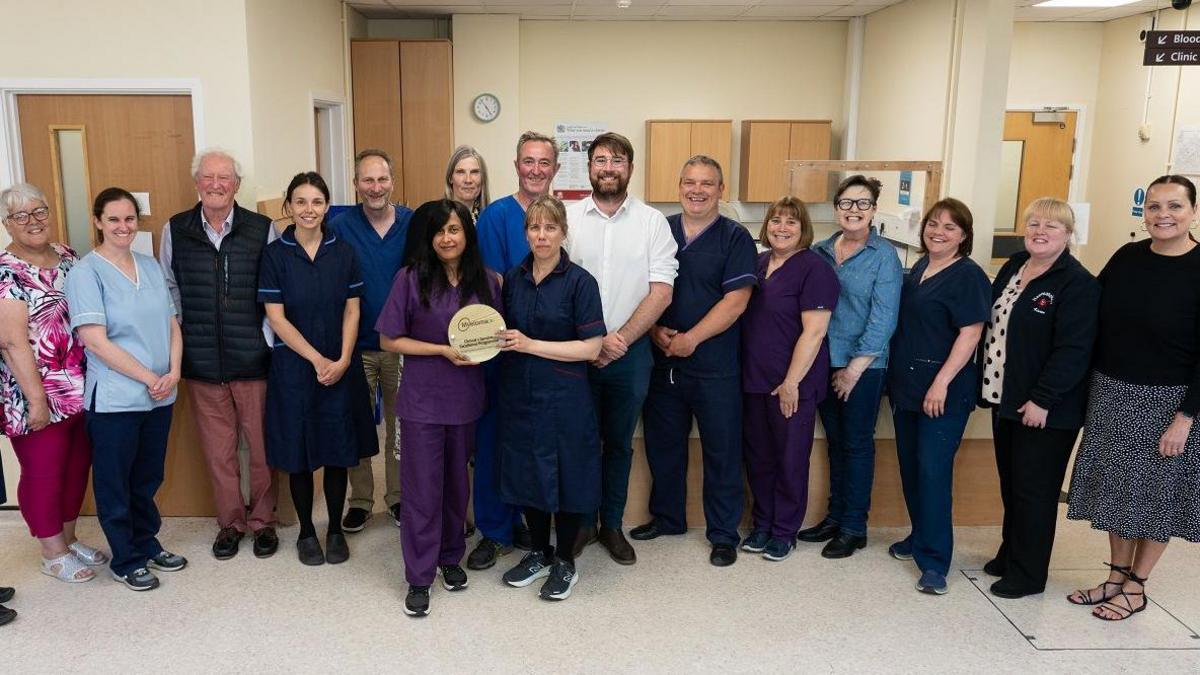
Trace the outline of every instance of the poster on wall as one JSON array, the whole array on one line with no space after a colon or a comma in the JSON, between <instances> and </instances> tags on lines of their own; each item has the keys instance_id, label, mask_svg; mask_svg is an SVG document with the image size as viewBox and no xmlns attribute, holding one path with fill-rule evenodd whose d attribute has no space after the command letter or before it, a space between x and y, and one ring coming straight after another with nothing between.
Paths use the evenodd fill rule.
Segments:
<instances>
[{"instance_id":1,"label":"poster on wall","mask_svg":"<svg viewBox=\"0 0 1200 675\"><path fill-rule=\"evenodd\" d=\"M1172 158L1173 162L1172 169L1173 173L1193 176L1200 175L1200 127L1185 127L1180 129L1175 140Z\"/></svg>"},{"instance_id":2,"label":"poster on wall","mask_svg":"<svg viewBox=\"0 0 1200 675\"><path fill-rule=\"evenodd\" d=\"M552 184L552 190L555 196L565 201L574 201L584 199L592 193L589 177L587 152L596 136L607 131L607 126L601 123L583 122L557 122L555 126L555 136L558 146L560 168Z\"/></svg>"}]
</instances>

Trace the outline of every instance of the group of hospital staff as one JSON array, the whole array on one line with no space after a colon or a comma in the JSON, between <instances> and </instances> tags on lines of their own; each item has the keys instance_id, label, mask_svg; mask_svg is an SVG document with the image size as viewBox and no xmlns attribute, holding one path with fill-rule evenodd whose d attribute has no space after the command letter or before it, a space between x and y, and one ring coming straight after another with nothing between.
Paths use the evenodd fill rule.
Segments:
<instances>
[{"instance_id":1,"label":"group of hospital staff","mask_svg":"<svg viewBox=\"0 0 1200 675\"><path fill-rule=\"evenodd\" d=\"M410 616L426 616L435 579L450 593L468 588L467 571L488 569L517 546L528 551L501 578L515 588L541 581L540 598L566 600L580 579L576 558L595 540L621 565L637 562L623 527L635 427L641 419L652 482L648 521L628 531L635 542L685 533L689 435L697 422L703 459L703 506L711 565L729 567L742 551L781 562L802 542L823 542L822 557L844 559L865 548L875 461L875 425L884 391L888 393L911 534L887 548L893 558L914 561L917 590L944 595L952 557L952 463L974 407L990 407L1004 514L1002 543L984 571L997 577L990 592L1006 599L1041 593L1046 585L1060 489L1079 434L1067 516L1109 533L1112 571L1103 583L1067 597L1105 620L1123 620L1145 609L1144 585L1171 537L1200 542L1200 441L1191 424L1200 406L1200 252L1190 232L1196 221L1196 187L1185 177L1165 175L1149 184L1144 208L1147 239L1124 245L1095 277L1070 253L1075 214L1060 199L1038 198L1023 213L1024 247L991 280L972 258L973 218L968 206L951 197L935 202L921 220L921 259L907 272L874 223L882 184L862 175L849 175L835 188L835 234L816 243L807 205L789 196L770 204L757 236L720 212L724 168L704 154L687 159L679 175L680 213L667 217L628 193L635 152L624 135L604 132L587 147L591 196L566 206L550 193L560 148L553 137L527 131L516 144L517 193L490 202L485 160L468 145L456 149L446 167L446 197L411 209L392 203L392 159L382 150L363 150L354 160L358 204L330 217L330 188L317 172L297 173L283 195L287 229L237 205L239 162L222 150L203 150L192 162L199 202L164 225L157 259L134 251L140 216L135 196L115 186L97 193L91 213L97 245L82 258L60 242L45 194L25 183L0 191L0 217L12 241L0 255L0 419L20 462L19 507L41 550L41 572L64 582L89 582L101 568L132 590L150 590L188 561L161 546L157 505L178 382L185 379L218 510L214 557L232 559L248 534L258 558L277 552L275 470L283 472L298 516L297 556L307 566L349 559L347 535L365 529L374 508L371 456L379 454L375 401L381 402L388 511L400 530ZM450 318L467 305L488 305L503 315L498 357L480 365L449 343ZM824 519L804 530L815 421L821 417L829 453L829 503ZM108 551L79 542L74 532L90 474ZM320 468L328 520L323 542L313 525L314 472ZM237 455L240 440L250 449L247 501ZM742 533L744 480L754 497L748 533ZM467 556L468 531L482 535ZM0 605L0 624L16 614Z\"/></svg>"}]
</instances>

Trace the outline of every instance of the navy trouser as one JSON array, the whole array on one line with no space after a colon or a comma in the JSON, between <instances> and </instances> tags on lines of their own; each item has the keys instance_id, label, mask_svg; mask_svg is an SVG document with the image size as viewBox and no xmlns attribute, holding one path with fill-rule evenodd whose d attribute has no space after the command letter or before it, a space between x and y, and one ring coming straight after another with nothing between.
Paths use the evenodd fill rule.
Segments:
<instances>
[{"instance_id":1,"label":"navy trouser","mask_svg":"<svg viewBox=\"0 0 1200 675\"><path fill-rule=\"evenodd\" d=\"M474 465L474 481L472 490L475 524L483 536L508 546L513 544L513 526L521 522L521 510L503 502L499 493L499 469L496 456L498 385L498 361L494 359L485 365L487 396L487 406L483 415L476 423Z\"/></svg>"},{"instance_id":2,"label":"navy trouser","mask_svg":"<svg viewBox=\"0 0 1200 675\"><path fill-rule=\"evenodd\" d=\"M865 536L872 492L875 463L875 429L886 371L885 367L865 370L847 400L840 400L831 386L825 399L818 408L827 439L830 487L827 519L838 524L843 533L858 536Z\"/></svg>"},{"instance_id":3,"label":"navy trouser","mask_svg":"<svg viewBox=\"0 0 1200 675\"><path fill-rule=\"evenodd\" d=\"M122 576L147 565L147 561L164 550L157 539L161 520L154 498L164 479L164 465L174 404L147 411L111 413L86 412L86 424L93 448L93 486L98 518L112 552L111 570Z\"/></svg>"},{"instance_id":4,"label":"navy trouser","mask_svg":"<svg viewBox=\"0 0 1200 675\"><path fill-rule=\"evenodd\" d=\"M893 414L900 471L904 496L912 527L910 538L915 563L921 571L935 571L945 575L949 572L953 546L952 511L952 488L954 461L969 416L968 412L948 413L936 418L927 417L923 412L893 410Z\"/></svg>"},{"instance_id":5,"label":"navy trouser","mask_svg":"<svg viewBox=\"0 0 1200 675\"><path fill-rule=\"evenodd\" d=\"M648 393L643 410L643 425L647 459L653 480L649 506L650 512L668 533L686 530L686 498L690 435L693 417L697 420L703 455L703 505L706 523L706 536L711 543L736 546L740 541L738 529L744 506L741 436L741 391L740 376L721 378L699 378L681 374L678 369L655 369L651 376Z\"/></svg>"},{"instance_id":6,"label":"navy trouser","mask_svg":"<svg viewBox=\"0 0 1200 675\"><path fill-rule=\"evenodd\" d=\"M632 438L647 394L652 366L649 339L645 336L632 344L624 356L603 368L589 367L589 379L596 408L603 450L601 507L598 514L601 526L620 530L626 503L632 458ZM584 527L591 524L585 515Z\"/></svg>"}]
</instances>

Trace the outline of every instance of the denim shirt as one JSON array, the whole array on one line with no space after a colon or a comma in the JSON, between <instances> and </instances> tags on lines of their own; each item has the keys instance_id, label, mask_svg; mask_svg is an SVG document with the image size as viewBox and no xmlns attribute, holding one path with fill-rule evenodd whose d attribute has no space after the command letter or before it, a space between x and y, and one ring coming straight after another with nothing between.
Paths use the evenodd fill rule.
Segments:
<instances>
[{"instance_id":1,"label":"denim shirt","mask_svg":"<svg viewBox=\"0 0 1200 675\"><path fill-rule=\"evenodd\" d=\"M892 245L879 236L876 227L871 225L866 245L840 265L836 263L835 244L840 232L814 245L812 249L834 268L841 286L838 302L830 321L827 334L830 350L831 368L844 368L854 358L861 356L875 356L869 368L875 369L887 367L890 340L897 325L903 273L899 259Z\"/></svg>"}]
</instances>

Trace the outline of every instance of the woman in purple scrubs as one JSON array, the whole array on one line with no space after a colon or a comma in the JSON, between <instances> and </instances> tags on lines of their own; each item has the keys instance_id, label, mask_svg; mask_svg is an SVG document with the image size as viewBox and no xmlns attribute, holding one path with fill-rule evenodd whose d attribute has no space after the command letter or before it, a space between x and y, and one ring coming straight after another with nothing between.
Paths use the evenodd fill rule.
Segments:
<instances>
[{"instance_id":1,"label":"woman in purple scrubs","mask_svg":"<svg viewBox=\"0 0 1200 675\"><path fill-rule=\"evenodd\" d=\"M748 552L761 552L767 560L786 560L793 548L795 535L802 525L807 504L808 470L817 406L825 396L829 374L829 351L825 337L830 317L838 298L840 287L835 271L809 248L814 236L811 221L803 202L787 196L770 205L758 239L770 249L759 255L756 267L758 282L742 320L743 446L748 478L754 499L752 512L753 530L741 547Z\"/></svg>"},{"instance_id":2,"label":"woman in purple scrubs","mask_svg":"<svg viewBox=\"0 0 1200 675\"><path fill-rule=\"evenodd\" d=\"M468 498L467 462L474 449L475 423L485 408L484 372L448 344L448 329L452 316L463 306L483 303L500 310L499 276L484 267L471 215L466 206L451 200L435 202L426 236L412 264L400 270L376 326L384 349L405 355L405 367L396 401L401 443L401 543L409 587L404 610L411 616L425 616L429 610L429 589L436 574L441 571L443 587L452 592L467 588L468 578L459 563L465 551L464 524Z\"/></svg>"}]
</instances>

